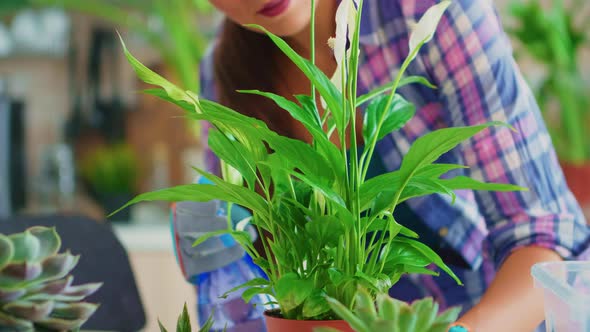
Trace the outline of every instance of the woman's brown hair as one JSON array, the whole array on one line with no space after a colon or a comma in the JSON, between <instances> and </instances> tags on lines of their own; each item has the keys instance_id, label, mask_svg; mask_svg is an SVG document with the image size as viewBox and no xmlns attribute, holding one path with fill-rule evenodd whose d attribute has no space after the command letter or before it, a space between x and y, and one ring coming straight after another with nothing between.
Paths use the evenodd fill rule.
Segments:
<instances>
[{"instance_id":1,"label":"woman's brown hair","mask_svg":"<svg viewBox=\"0 0 590 332\"><path fill-rule=\"evenodd\" d=\"M240 93L236 90L246 90L255 89L267 92L276 92L276 84L280 71L277 64L277 59L280 55L272 41L266 35L249 30L226 18L222 28L220 38L214 52L214 79L220 103L241 113L262 120L273 130L280 134L293 137L293 130L286 120L289 116L268 99L260 96Z\"/></svg>"}]
</instances>

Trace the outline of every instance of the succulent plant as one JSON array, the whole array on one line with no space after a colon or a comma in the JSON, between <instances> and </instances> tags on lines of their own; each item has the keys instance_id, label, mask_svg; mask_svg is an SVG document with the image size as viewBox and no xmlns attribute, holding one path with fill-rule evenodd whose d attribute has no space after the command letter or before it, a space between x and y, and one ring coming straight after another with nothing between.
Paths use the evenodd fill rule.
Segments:
<instances>
[{"instance_id":1,"label":"succulent plant","mask_svg":"<svg viewBox=\"0 0 590 332\"><path fill-rule=\"evenodd\" d=\"M359 288L355 297L355 307L354 312L350 310L344 305L332 298L328 298L329 304L334 312L349 323L349 324L356 332L446 332L451 324L456 320L460 312L460 308L452 308L438 315L439 305L430 298L427 298L413 302L411 305L401 301L392 298L387 294L378 294L376 303L373 302L373 298L367 290L363 288ZM336 330L329 328L318 328L316 332L335 332Z\"/></svg>"},{"instance_id":2,"label":"succulent plant","mask_svg":"<svg viewBox=\"0 0 590 332\"><path fill-rule=\"evenodd\" d=\"M186 302L184 305L182 314L179 317L177 321L177 325L176 332L191 332L191 324L186 305ZM212 331L212 327L214 322L213 319L213 313L211 313L207 320L203 325L197 332L208 332ZM162 324L158 319L159 328L161 332L168 332L166 328ZM224 332L227 330L224 327Z\"/></svg>"},{"instance_id":3,"label":"succulent plant","mask_svg":"<svg viewBox=\"0 0 590 332\"><path fill-rule=\"evenodd\" d=\"M103 284L94 283L72 286L73 277L69 273L77 264L79 256L72 255L69 251L59 254L61 239L54 228L40 227L32 227L21 233L6 235L0 234L0 331L66 331L78 329L97 310L98 304L79 302L97 290Z\"/></svg>"}]
</instances>

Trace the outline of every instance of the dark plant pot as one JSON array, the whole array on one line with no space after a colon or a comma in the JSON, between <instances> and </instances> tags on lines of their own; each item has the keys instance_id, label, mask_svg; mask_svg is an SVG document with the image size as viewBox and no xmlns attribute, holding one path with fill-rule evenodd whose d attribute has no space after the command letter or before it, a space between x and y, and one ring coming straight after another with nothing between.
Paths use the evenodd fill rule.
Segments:
<instances>
[{"instance_id":1,"label":"dark plant pot","mask_svg":"<svg viewBox=\"0 0 590 332\"><path fill-rule=\"evenodd\" d=\"M578 201L581 205L586 206L590 204L590 162L587 162L581 165L576 165L565 162L561 162L561 166L564 172L565 177L569 187Z\"/></svg>"},{"instance_id":2,"label":"dark plant pot","mask_svg":"<svg viewBox=\"0 0 590 332\"><path fill-rule=\"evenodd\" d=\"M107 215L115 211L131 200L135 196L130 193L98 193L98 202L102 207ZM130 207L127 207L116 214L109 219L109 221L116 222L120 222L125 223L130 222L131 216L130 211Z\"/></svg>"},{"instance_id":3,"label":"dark plant pot","mask_svg":"<svg viewBox=\"0 0 590 332\"><path fill-rule=\"evenodd\" d=\"M327 327L336 329L342 332L352 332L354 331L345 320L317 321L292 320L281 318L278 310L265 311L265 319L267 328L267 332L314 332L314 329L320 327Z\"/></svg>"}]
</instances>

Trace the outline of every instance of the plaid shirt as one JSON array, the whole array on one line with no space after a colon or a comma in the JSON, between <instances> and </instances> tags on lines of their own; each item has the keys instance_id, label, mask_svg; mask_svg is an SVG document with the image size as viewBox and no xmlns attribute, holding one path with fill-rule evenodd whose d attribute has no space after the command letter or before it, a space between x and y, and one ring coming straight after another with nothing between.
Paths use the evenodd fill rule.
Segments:
<instances>
[{"instance_id":1,"label":"plaid shirt","mask_svg":"<svg viewBox=\"0 0 590 332\"><path fill-rule=\"evenodd\" d=\"M465 164L469 169L457 171L481 181L511 183L527 187L529 191L513 192L458 191L454 205L448 196L434 195L410 200L408 204L430 229L440 235L444 247L454 251L464 260L466 267L451 266L465 285L459 287L449 276L410 276L401 280L392 290L392 296L409 301L431 295L444 307L460 305L466 310L476 303L492 280L499 265L515 250L524 246L534 245L552 249L566 259L587 259L590 233L579 206L565 183L555 152L536 103L513 58L509 39L503 31L491 0L454 0L443 17L433 40L424 46L406 74L424 76L439 88L431 89L418 85L405 86L398 92L417 106L417 113L407 125L378 142L377 151L388 171L398 170L403 156L416 138L438 128L481 124L490 121L501 121L511 124L517 131L501 128L488 129L442 157L438 162ZM361 25L361 49L358 93L364 93L391 81L408 53L408 40L410 28L436 0L365 0ZM201 73L204 98L215 99L211 61L210 55L204 60ZM218 169L218 161L208 152L207 162L210 170Z\"/></svg>"}]
</instances>

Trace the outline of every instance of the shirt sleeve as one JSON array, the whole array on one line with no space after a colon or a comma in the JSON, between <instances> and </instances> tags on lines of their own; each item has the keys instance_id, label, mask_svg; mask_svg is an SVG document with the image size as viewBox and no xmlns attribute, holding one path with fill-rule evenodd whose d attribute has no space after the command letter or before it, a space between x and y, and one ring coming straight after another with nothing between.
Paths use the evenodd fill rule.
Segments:
<instances>
[{"instance_id":1,"label":"shirt sleeve","mask_svg":"<svg viewBox=\"0 0 590 332\"><path fill-rule=\"evenodd\" d=\"M213 44L206 53L200 64L200 70L199 74L200 80L200 97L208 100L215 101L218 99L214 80L213 53ZM211 127L210 123L204 122L202 127L201 136L201 140L203 143L204 163L207 171L220 176L220 160L209 148L207 143L208 141L208 134Z\"/></svg>"},{"instance_id":2,"label":"shirt sleeve","mask_svg":"<svg viewBox=\"0 0 590 332\"><path fill-rule=\"evenodd\" d=\"M433 40L421 50L420 58L433 82L438 88L440 102L446 110L444 121L450 126L476 125L491 121L499 121L510 124L516 130L500 127L487 129L462 145L456 152L459 159L469 166L468 175L481 181L518 184L529 191L503 193L499 192L476 191L475 196L478 208L486 221L488 233L484 248L499 266L512 251L524 246L538 246L552 249L565 259L578 258L588 248L589 230L580 208L566 184L548 133L533 95L521 75L513 57L509 40L504 32L491 0L453 0L441 21ZM423 1L432 5L436 1ZM426 8L429 4L420 4Z\"/></svg>"}]
</instances>

